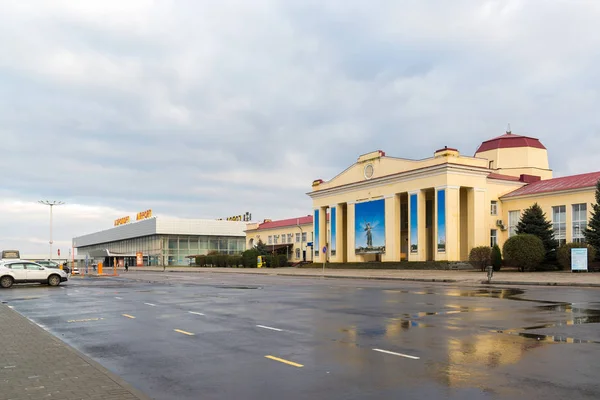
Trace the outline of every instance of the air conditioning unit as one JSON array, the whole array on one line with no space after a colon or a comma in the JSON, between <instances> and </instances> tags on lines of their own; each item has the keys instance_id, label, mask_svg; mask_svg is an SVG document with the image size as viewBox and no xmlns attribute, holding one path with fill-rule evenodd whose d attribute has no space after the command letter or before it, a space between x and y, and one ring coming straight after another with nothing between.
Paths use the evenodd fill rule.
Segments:
<instances>
[{"instance_id":1,"label":"air conditioning unit","mask_svg":"<svg viewBox=\"0 0 600 400\"><path fill-rule=\"evenodd\" d=\"M506 230L506 228L503 220L498 220L497 219L496 224L501 230Z\"/></svg>"}]
</instances>

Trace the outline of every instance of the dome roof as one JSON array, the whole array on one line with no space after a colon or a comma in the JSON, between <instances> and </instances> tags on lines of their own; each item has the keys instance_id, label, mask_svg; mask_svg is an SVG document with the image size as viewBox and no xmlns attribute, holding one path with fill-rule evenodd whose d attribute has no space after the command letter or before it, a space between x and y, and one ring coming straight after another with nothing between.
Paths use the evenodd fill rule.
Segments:
<instances>
[{"instance_id":1,"label":"dome roof","mask_svg":"<svg viewBox=\"0 0 600 400\"><path fill-rule=\"evenodd\" d=\"M547 148L536 138L512 134L511 132L508 132L503 135L497 137L483 142L479 147L476 152L477 153L498 149L508 148L529 147L543 149Z\"/></svg>"}]
</instances>

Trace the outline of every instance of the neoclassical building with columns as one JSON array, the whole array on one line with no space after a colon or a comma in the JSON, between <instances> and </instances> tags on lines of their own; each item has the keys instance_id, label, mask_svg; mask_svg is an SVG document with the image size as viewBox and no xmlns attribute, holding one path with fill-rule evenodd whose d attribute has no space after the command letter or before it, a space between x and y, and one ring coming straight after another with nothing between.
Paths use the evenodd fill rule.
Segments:
<instances>
[{"instance_id":1,"label":"neoclassical building with columns","mask_svg":"<svg viewBox=\"0 0 600 400\"><path fill-rule=\"evenodd\" d=\"M313 200L314 262L330 262L467 261L470 250L475 246L500 245L513 233L523 211L537 201L553 224L556 238L562 243L583 240L583 235L594 199L595 185L600 178L600 172L555 178L549 167L547 149L537 138L507 133L481 143L473 156L462 155L457 149L445 147L434 152L433 157L420 160L391 157L380 150L361 155L355 163L329 181L315 180L308 194Z\"/></svg>"}]
</instances>

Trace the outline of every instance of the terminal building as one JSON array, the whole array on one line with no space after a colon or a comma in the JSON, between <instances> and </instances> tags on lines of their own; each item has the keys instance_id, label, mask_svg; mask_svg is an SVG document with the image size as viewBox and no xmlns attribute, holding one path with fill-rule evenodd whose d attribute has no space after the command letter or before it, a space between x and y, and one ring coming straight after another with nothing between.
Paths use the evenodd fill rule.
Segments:
<instances>
[{"instance_id":1,"label":"terminal building","mask_svg":"<svg viewBox=\"0 0 600 400\"><path fill-rule=\"evenodd\" d=\"M326 258L329 262L466 261L472 247L502 245L515 231L522 212L537 201L553 224L556 239L561 243L583 241L583 234L591 213L591 205L595 200L595 186L600 178L600 172L555 178L549 166L547 148L536 138L508 133L483 142L472 156L463 155L456 149L446 147L436 151L431 158L416 160L388 156L381 150L360 156L356 163L328 181L315 180L309 193L313 203L314 262L322 262Z\"/></svg>"},{"instance_id":2,"label":"terminal building","mask_svg":"<svg viewBox=\"0 0 600 400\"><path fill-rule=\"evenodd\" d=\"M102 231L73 238L73 247L77 249L77 254L80 259L86 256L95 262L101 262L108 267L114 266L115 260L121 268L126 261L129 266L139 266L188 265L195 256L216 252L223 254L234 255L240 254L246 249L245 230L247 222L241 221L214 220L206 219L183 219L159 217L146 217L134 222L129 222L129 216L115 221L115 227Z\"/></svg>"}]
</instances>

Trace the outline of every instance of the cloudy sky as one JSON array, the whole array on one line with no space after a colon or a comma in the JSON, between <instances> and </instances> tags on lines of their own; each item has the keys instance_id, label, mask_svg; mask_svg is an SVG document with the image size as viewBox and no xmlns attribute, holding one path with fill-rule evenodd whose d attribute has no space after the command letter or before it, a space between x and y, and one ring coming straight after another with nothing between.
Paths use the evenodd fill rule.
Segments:
<instances>
[{"instance_id":1,"label":"cloudy sky","mask_svg":"<svg viewBox=\"0 0 600 400\"><path fill-rule=\"evenodd\" d=\"M216 219L250 211L255 219L293 217L310 213L309 189L314 178L329 179L354 162L359 155L379 148L397 157L420 158L431 156L434 150L448 144L471 156L480 142L503 133L509 122L514 133L539 137L548 148L555 176L600 170L600 23L600 1L594 0L328 0L116 0L0 0L0 248L18 248L25 252L43 252L48 249L49 209L36 203L41 199L63 200L68 204L55 209L55 246L69 251L71 237L110 227L115 218L152 208L157 215Z\"/></svg>"}]
</instances>

